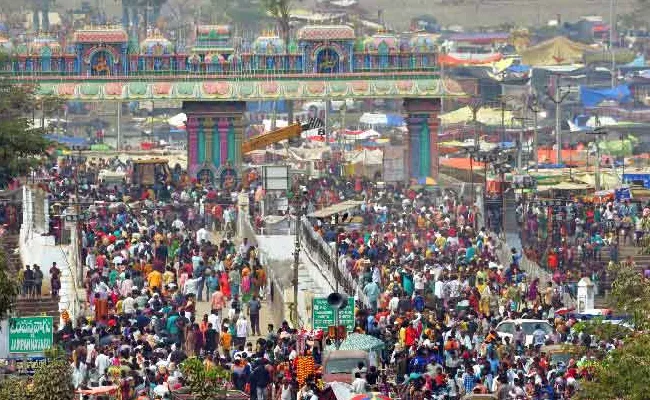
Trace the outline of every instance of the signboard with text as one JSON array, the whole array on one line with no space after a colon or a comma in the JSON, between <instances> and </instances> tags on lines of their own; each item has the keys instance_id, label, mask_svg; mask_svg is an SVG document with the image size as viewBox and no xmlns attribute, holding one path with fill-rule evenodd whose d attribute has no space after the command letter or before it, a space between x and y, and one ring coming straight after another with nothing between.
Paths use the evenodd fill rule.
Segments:
<instances>
[{"instance_id":1,"label":"signboard with text","mask_svg":"<svg viewBox=\"0 0 650 400\"><path fill-rule=\"evenodd\" d=\"M327 331L329 327L335 325L334 311L327 301L327 298L314 298L313 301L312 313L313 329L320 329ZM348 306L339 311L339 319L338 324L346 326L347 332L352 332L354 329L354 298L350 297L348 300Z\"/></svg>"},{"instance_id":2,"label":"signboard with text","mask_svg":"<svg viewBox=\"0 0 650 400\"><path fill-rule=\"evenodd\" d=\"M9 322L9 353L41 353L52 346L53 342L53 318L46 316L35 316L33 317L27 317L11 318Z\"/></svg>"}]
</instances>

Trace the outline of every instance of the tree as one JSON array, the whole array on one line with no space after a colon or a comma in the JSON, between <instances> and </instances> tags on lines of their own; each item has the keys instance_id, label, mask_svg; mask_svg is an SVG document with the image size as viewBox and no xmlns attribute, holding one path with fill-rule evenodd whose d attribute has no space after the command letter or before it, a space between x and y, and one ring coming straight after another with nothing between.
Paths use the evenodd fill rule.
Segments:
<instances>
[{"instance_id":1,"label":"tree","mask_svg":"<svg viewBox=\"0 0 650 400\"><path fill-rule=\"evenodd\" d=\"M610 294L608 298L610 304L613 309L629 314L633 317L633 322L636 329L642 330L650 328L650 281L639 273L635 266L624 262L610 267L610 271L615 277Z\"/></svg>"},{"instance_id":2,"label":"tree","mask_svg":"<svg viewBox=\"0 0 650 400\"><path fill-rule=\"evenodd\" d=\"M11 278L11 273L8 268L7 256L3 249L0 249L0 320L6 319L12 310L13 305L20 289L17 282Z\"/></svg>"},{"instance_id":3,"label":"tree","mask_svg":"<svg viewBox=\"0 0 650 400\"><path fill-rule=\"evenodd\" d=\"M60 348L52 348L45 351L48 362L37 369L33 378L33 384L30 384L27 380L14 378L7 379L0 384L0 400L74 400L74 388L72 384L72 371L65 354Z\"/></svg>"},{"instance_id":4,"label":"tree","mask_svg":"<svg viewBox=\"0 0 650 400\"><path fill-rule=\"evenodd\" d=\"M290 38L290 16L292 5L291 0L262 0L261 4L266 12L275 19L280 31L280 34L285 43L285 46L288 46Z\"/></svg>"},{"instance_id":5,"label":"tree","mask_svg":"<svg viewBox=\"0 0 650 400\"><path fill-rule=\"evenodd\" d=\"M632 400L644 400L648 398L648 386L647 381L650 374L650 335L642 334L631 339L622 346L608 354L602 361L589 363L588 367L591 376L589 380L582 383L576 398L587 400L607 400L611 399Z\"/></svg>"},{"instance_id":6,"label":"tree","mask_svg":"<svg viewBox=\"0 0 650 400\"><path fill-rule=\"evenodd\" d=\"M200 359L196 357L192 357L185 360L181 365L181 370L184 376L194 398L198 400L210 400L226 398L227 387L227 383L230 379L230 375L229 371L220 366L206 367Z\"/></svg>"},{"instance_id":7,"label":"tree","mask_svg":"<svg viewBox=\"0 0 650 400\"><path fill-rule=\"evenodd\" d=\"M15 84L6 79L0 79L0 159L4 162L0 163L0 188L5 187L12 178L23 175L29 172L31 168L38 164L40 156L44 155L50 143L43 135L44 131L42 128L33 128L31 121L34 110L42 107L46 113L53 112L60 102L50 97L39 99L36 95L36 89L33 85Z\"/></svg>"},{"instance_id":8,"label":"tree","mask_svg":"<svg viewBox=\"0 0 650 400\"><path fill-rule=\"evenodd\" d=\"M616 276L609 299L612 307L618 311L628 313L633 316L636 331L620 331L613 334L609 339L622 339L624 344L606 355L602 360L590 362L587 367L589 378L581 384L581 388L577 395L579 399L599 400L612 399L639 400L648 398L647 389L647 378L650 374L650 335L647 331L650 320L648 312L650 304L650 286L648 280L641 276L635 266L624 263L609 268ZM597 331L589 332L589 325L585 325L585 332L603 336L611 335L613 330L601 331L605 324L598 328L598 323L591 324Z\"/></svg>"}]
</instances>

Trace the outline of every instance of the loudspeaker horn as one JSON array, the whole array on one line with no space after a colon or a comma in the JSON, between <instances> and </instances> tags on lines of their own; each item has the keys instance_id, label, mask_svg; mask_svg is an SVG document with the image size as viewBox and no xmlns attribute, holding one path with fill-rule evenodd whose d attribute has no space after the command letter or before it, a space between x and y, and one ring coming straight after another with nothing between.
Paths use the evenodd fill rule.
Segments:
<instances>
[{"instance_id":1,"label":"loudspeaker horn","mask_svg":"<svg viewBox=\"0 0 650 400\"><path fill-rule=\"evenodd\" d=\"M330 306L334 309L338 309L340 310L345 308L348 304L348 297L346 294L342 294L335 292L333 293L332 293L327 297L327 301Z\"/></svg>"}]
</instances>

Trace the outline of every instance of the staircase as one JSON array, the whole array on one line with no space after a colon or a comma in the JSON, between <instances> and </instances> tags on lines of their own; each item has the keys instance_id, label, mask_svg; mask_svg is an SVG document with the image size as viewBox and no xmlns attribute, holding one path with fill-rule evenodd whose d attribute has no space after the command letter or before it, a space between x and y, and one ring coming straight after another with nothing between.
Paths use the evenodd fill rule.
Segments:
<instances>
[{"instance_id":1,"label":"staircase","mask_svg":"<svg viewBox=\"0 0 650 400\"><path fill-rule=\"evenodd\" d=\"M16 316L37 316L44 315L58 318L59 312L58 299L49 297L29 298L24 298L18 297L12 306ZM0 246L4 251L7 257L7 265L9 276L16 278L19 269L23 267L20 255L18 251L19 247L19 235L7 232L0 239Z\"/></svg>"}]
</instances>

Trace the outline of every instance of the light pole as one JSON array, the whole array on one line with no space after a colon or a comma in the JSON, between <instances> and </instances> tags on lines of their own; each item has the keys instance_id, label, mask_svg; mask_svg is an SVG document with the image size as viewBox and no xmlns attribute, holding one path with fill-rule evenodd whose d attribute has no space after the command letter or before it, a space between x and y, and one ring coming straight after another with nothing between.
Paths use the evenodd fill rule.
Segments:
<instances>
[{"instance_id":1,"label":"light pole","mask_svg":"<svg viewBox=\"0 0 650 400\"><path fill-rule=\"evenodd\" d=\"M300 236L302 212L302 199L303 195L306 191L306 187L300 187L300 193L296 193L296 226L294 246L294 254L293 277L292 283L293 285L293 295L294 317L294 327L298 327L298 288L299 266L301 245L300 244Z\"/></svg>"},{"instance_id":2,"label":"light pole","mask_svg":"<svg viewBox=\"0 0 650 400\"><path fill-rule=\"evenodd\" d=\"M533 147L532 152L535 165L535 170L538 171L539 164L538 155L538 132L537 128L538 122L538 114L541 110L537 96L533 95L531 100L528 105L529 110L533 112Z\"/></svg>"},{"instance_id":3,"label":"light pole","mask_svg":"<svg viewBox=\"0 0 650 400\"><path fill-rule=\"evenodd\" d=\"M595 116L595 128L591 131L585 133L597 136L595 141L596 147L596 157L595 182L595 191L597 192L601 190L601 176L600 166L601 162L600 155L599 140L601 135L606 135L607 131L601 126L600 121L598 115Z\"/></svg>"},{"instance_id":4,"label":"light pole","mask_svg":"<svg viewBox=\"0 0 650 400\"><path fill-rule=\"evenodd\" d=\"M559 73L558 75L555 75L556 79L555 86L555 92L552 98L549 94L549 97L556 107L556 122L555 131L556 129L557 161L556 159L557 164L561 164L561 143L561 105L562 103L570 93L570 86L568 91L564 93L561 92L560 82L561 82Z\"/></svg>"}]
</instances>

